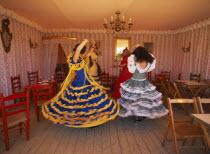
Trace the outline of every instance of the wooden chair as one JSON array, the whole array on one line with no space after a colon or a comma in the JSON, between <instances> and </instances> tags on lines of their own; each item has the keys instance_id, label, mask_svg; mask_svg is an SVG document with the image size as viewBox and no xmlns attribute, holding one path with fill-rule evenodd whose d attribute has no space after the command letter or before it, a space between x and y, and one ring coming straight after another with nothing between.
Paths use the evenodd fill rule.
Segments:
<instances>
[{"instance_id":1,"label":"wooden chair","mask_svg":"<svg viewBox=\"0 0 210 154\"><path fill-rule=\"evenodd\" d=\"M168 89L168 97L172 99L175 98L177 98L177 93L175 88L173 82L166 80L166 82Z\"/></svg>"},{"instance_id":2,"label":"wooden chair","mask_svg":"<svg viewBox=\"0 0 210 154\"><path fill-rule=\"evenodd\" d=\"M152 72L147 72L147 80L151 82L152 80Z\"/></svg>"},{"instance_id":3,"label":"wooden chair","mask_svg":"<svg viewBox=\"0 0 210 154\"><path fill-rule=\"evenodd\" d=\"M65 72L63 71L57 71L59 72L55 72L54 78L57 83L61 83L65 80L66 76Z\"/></svg>"},{"instance_id":4,"label":"wooden chair","mask_svg":"<svg viewBox=\"0 0 210 154\"><path fill-rule=\"evenodd\" d=\"M11 83L13 95L15 93L22 93L26 90L25 89L21 87L20 75L13 77L11 77Z\"/></svg>"},{"instance_id":5,"label":"wooden chair","mask_svg":"<svg viewBox=\"0 0 210 154\"><path fill-rule=\"evenodd\" d=\"M167 80L168 78L169 82L170 80L171 71L165 71L161 70L161 74L165 76Z\"/></svg>"},{"instance_id":6,"label":"wooden chair","mask_svg":"<svg viewBox=\"0 0 210 154\"><path fill-rule=\"evenodd\" d=\"M181 80L181 73L179 73L178 76L178 80Z\"/></svg>"},{"instance_id":7,"label":"wooden chair","mask_svg":"<svg viewBox=\"0 0 210 154\"><path fill-rule=\"evenodd\" d=\"M54 78L56 82L55 87L54 85L55 89L56 90L53 90L57 92L60 91L61 84L62 84L66 77L66 73L63 71L59 71L55 72Z\"/></svg>"},{"instance_id":8,"label":"wooden chair","mask_svg":"<svg viewBox=\"0 0 210 154\"><path fill-rule=\"evenodd\" d=\"M34 86L32 90L33 90L33 95L34 105L36 112L37 121L40 121L39 113L40 108L44 103L45 102L48 100L52 99L53 97L53 86L51 85L36 85L38 86Z\"/></svg>"},{"instance_id":9,"label":"wooden chair","mask_svg":"<svg viewBox=\"0 0 210 154\"><path fill-rule=\"evenodd\" d=\"M161 79L166 79L166 77L164 75L160 74L155 74L155 80L154 84L156 85L158 91L161 91Z\"/></svg>"},{"instance_id":10,"label":"wooden chair","mask_svg":"<svg viewBox=\"0 0 210 154\"><path fill-rule=\"evenodd\" d=\"M108 78L110 78L111 91L112 90L114 90L114 87L118 79L118 77L116 76L112 76Z\"/></svg>"},{"instance_id":11,"label":"wooden chair","mask_svg":"<svg viewBox=\"0 0 210 154\"><path fill-rule=\"evenodd\" d=\"M199 108L199 113L204 114L207 112L207 109L209 109L209 107L205 107L206 111L204 111L203 106L204 105L210 105L210 98L203 98L197 97L197 100ZM208 111L208 112L209 112L210 111Z\"/></svg>"},{"instance_id":12,"label":"wooden chair","mask_svg":"<svg viewBox=\"0 0 210 154\"><path fill-rule=\"evenodd\" d=\"M179 148L205 148L205 146L189 146L182 145L184 146L178 146L177 142L177 135L178 135L184 139L184 143L188 138L202 138L205 143L205 137L202 129L196 124L192 122L194 122L192 118L188 119L178 120L174 120L174 115L173 111L172 104L189 104L193 105L194 113L198 113L198 109L196 101L196 99L172 99L168 98L167 100L168 104L169 114L169 120L167 128L165 133L164 136L162 144L164 147L165 142L167 139L167 137L170 129L172 132L172 136L174 144L174 149L177 154L179 153Z\"/></svg>"},{"instance_id":13,"label":"wooden chair","mask_svg":"<svg viewBox=\"0 0 210 154\"><path fill-rule=\"evenodd\" d=\"M28 72L28 76L29 84L38 84L39 80L39 78L38 71L34 72Z\"/></svg>"},{"instance_id":14,"label":"wooden chair","mask_svg":"<svg viewBox=\"0 0 210 154\"><path fill-rule=\"evenodd\" d=\"M111 84L110 81L109 73L102 72L100 76L100 78L102 85L107 86L105 87L110 87Z\"/></svg>"},{"instance_id":15,"label":"wooden chair","mask_svg":"<svg viewBox=\"0 0 210 154\"><path fill-rule=\"evenodd\" d=\"M190 80L198 81L199 80L201 75L200 74L196 74L190 73Z\"/></svg>"},{"instance_id":16,"label":"wooden chair","mask_svg":"<svg viewBox=\"0 0 210 154\"><path fill-rule=\"evenodd\" d=\"M169 93L167 82L169 81L166 79L161 79L163 78L160 79L161 85L161 90L160 91L164 94L162 95L168 96L168 91Z\"/></svg>"},{"instance_id":17,"label":"wooden chair","mask_svg":"<svg viewBox=\"0 0 210 154\"><path fill-rule=\"evenodd\" d=\"M199 108L199 113L201 114L205 114L206 112L205 110L204 112L203 105L210 105L210 98L203 98L197 97L197 101ZM203 130L206 137L206 142L207 140L208 145L210 145L210 137L206 126L201 124L201 126ZM205 107L206 110L210 108Z\"/></svg>"},{"instance_id":18,"label":"wooden chair","mask_svg":"<svg viewBox=\"0 0 210 154\"><path fill-rule=\"evenodd\" d=\"M9 133L19 130L19 135L23 134L23 130L25 130L26 135L26 139L29 140L30 132L30 108L29 95L29 91L26 92L28 93L16 93L12 95L5 97L4 98L1 92L0 95L1 115L0 126L3 127L3 128L2 133L3 131L5 146L6 150L9 150L10 146L9 145ZM6 105L6 102L13 100L16 99L20 99L24 101L19 103L10 105Z\"/></svg>"},{"instance_id":19,"label":"wooden chair","mask_svg":"<svg viewBox=\"0 0 210 154\"><path fill-rule=\"evenodd\" d=\"M180 98L181 99L185 98L185 99L190 97L186 94L180 91L180 87L175 83L177 82L174 82L173 85L176 92L175 94L175 98ZM189 104L181 104L181 105L184 110L186 115L189 115L189 111L188 113L189 108Z\"/></svg>"},{"instance_id":20,"label":"wooden chair","mask_svg":"<svg viewBox=\"0 0 210 154\"><path fill-rule=\"evenodd\" d=\"M13 77L11 77L11 85L13 94L16 93L24 93L25 91L25 89L21 87L20 75ZM16 98L14 101L15 105L17 102Z\"/></svg>"}]
</instances>

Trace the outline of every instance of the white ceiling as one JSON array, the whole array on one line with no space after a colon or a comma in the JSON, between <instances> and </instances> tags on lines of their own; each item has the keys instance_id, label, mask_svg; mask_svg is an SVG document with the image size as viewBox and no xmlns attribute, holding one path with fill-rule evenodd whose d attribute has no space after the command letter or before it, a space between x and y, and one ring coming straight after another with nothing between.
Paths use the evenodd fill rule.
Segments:
<instances>
[{"instance_id":1,"label":"white ceiling","mask_svg":"<svg viewBox=\"0 0 210 154\"><path fill-rule=\"evenodd\" d=\"M125 17L125 19L127 22L130 16L133 20L134 25L132 29L135 30L170 30L184 27L189 25L203 20L210 17L210 0L0 0L0 5L8 9L12 10L18 14L23 16L37 23L45 28L68 28L91 29L103 29L103 22L105 17L110 22L110 16L113 16L118 9Z\"/></svg>"}]
</instances>

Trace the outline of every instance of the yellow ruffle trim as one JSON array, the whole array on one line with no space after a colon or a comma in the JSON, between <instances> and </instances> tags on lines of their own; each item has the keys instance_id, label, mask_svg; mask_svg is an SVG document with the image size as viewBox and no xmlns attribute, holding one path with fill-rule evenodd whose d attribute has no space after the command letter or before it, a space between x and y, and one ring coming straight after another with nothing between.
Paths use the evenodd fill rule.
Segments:
<instances>
[{"instance_id":1,"label":"yellow ruffle trim","mask_svg":"<svg viewBox=\"0 0 210 154\"><path fill-rule=\"evenodd\" d=\"M91 104L83 105L77 105L71 106L63 104L61 101L55 102L53 104L55 103L59 105L61 107L68 109L83 109L87 107L92 107L97 106L104 102L104 101L108 99L107 94L104 99L103 97L99 102ZM66 102L71 103L68 99L65 99ZM93 97L91 98L95 98L97 97ZM80 102L85 102L83 101L82 101ZM79 99L78 101L80 101Z\"/></svg>"},{"instance_id":2,"label":"yellow ruffle trim","mask_svg":"<svg viewBox=\"0 0 210 154\"><path fill-rule=\"evenodd\" d=\"M75 114L73 114L77 116L72 118L65 117L65 115L70 115L68 114L63 114L64 116L62 117L58 115L51 113L47 107L46 106L42 106L42 112L45 118L50 120L54 122L55 124L60 123L60 124L64 124L65 126L78 128L87 127L91 127L99 125L104 123L115 118L119 113L120 109L119 103L118 102L114 102L115 104L112 110L113 111L108 112L104 112L102 113L93 115L87 118L83 117L78 117L79 113L80 114L85 112L80 112ZM81 120L85 122L82 125L78 126L72 126L75 124L80 124L82 123L77 121L77 120ZM111 116L107 116L111 114L116 110L117 110L115 114ZM97 113L96 111L101 112L100 110L96 109L93 110ZM95 120L97 117L97 121L91 122L94 118ZM69 123L69 125L65 124L63 123ZM44 109L44 107L46 109L46 113ZM106 110L108 108L107 106ZM94 113L93 111L92 114ZM110 102L112 102L111 100ZM83 113L82 115L84 115ZM99 117L101 118L98 118Z\"/></svg>"}]
</instances>

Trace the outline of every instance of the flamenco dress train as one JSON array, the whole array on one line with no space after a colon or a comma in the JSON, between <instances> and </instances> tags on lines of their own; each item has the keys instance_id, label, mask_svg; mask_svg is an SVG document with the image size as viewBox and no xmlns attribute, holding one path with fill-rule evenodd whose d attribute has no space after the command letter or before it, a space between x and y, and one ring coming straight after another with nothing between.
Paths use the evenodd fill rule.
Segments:
<instances>
[{"instance_id":1,"label":"flamenco dress train","mask_svg":"<svg viewBox=\"0 0 210 154\"><path fill-rule=\"evenodd\" d=\"M101 124L113 119L118 115L119 111L119 103L109 98L104 89L104 88L97 83L89 77L87 73L87 69L88 69L84 60L81 55L77 63L73 63L73 58L74 52L68 58L68 62L70 69L69 74L63 84L61 91L52 99L48 102L42 106L42 110L44 117L56 123L62 124L69 127L93 127ZM72 83L70 82L73 77L72 73L76 73L76 79Z\"/></svg>"}]
</instances>

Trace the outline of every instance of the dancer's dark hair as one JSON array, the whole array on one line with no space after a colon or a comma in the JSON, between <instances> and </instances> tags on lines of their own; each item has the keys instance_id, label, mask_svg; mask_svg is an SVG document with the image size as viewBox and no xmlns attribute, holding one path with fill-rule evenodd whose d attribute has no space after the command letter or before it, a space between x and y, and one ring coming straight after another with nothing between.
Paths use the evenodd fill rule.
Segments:
<instances>
[{"instance_id":1,"label":"dancer's dark hair","mask_svg":"<svg viewBox=\"0 0 210 154\"><path fill-rule=\"evenodd\" d=\"M141 62L145 61L149 63L152 63L154 61L154 57L143 47L139 46L141 47L138 47L131 53L135 55L136 59L137 62Z\"/></svg>"}]
</instances>

